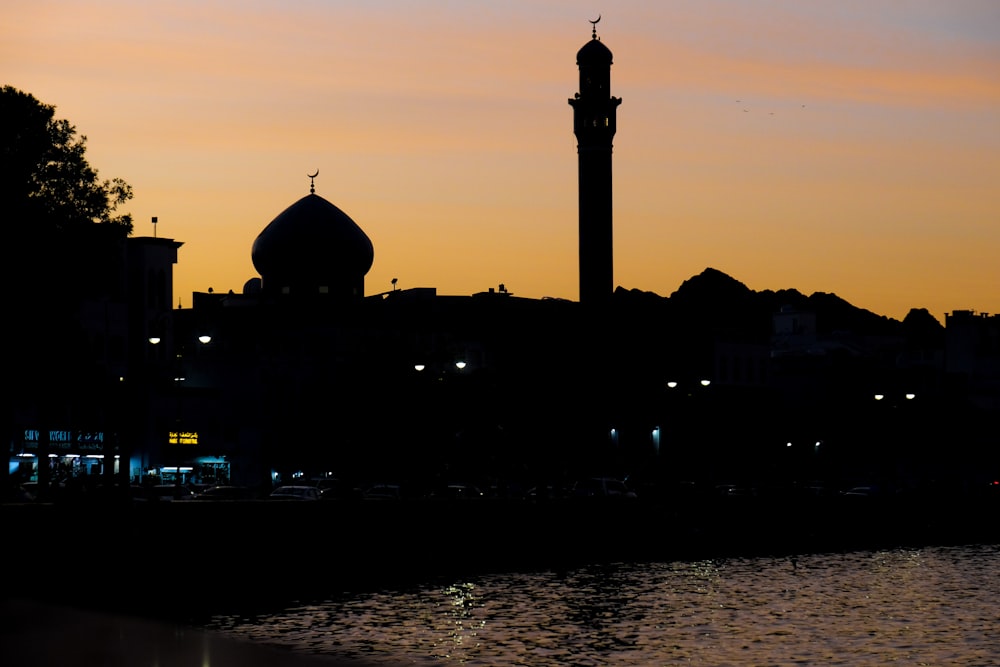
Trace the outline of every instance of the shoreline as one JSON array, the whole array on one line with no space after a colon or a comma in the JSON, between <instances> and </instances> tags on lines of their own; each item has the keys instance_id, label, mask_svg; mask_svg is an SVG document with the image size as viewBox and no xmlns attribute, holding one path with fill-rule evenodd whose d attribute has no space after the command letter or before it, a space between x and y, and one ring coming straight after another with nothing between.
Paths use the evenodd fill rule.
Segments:
<instances>
[{"instance_id":1,"label":"shoreline","mask_svg":"<svg viewBox=\"0 0 1000 667\"><path fill-rule=\"evenodd\" d=\"M931 499L863 498L721 498L699 504L637 501L553 501L534 503L507 500L308 502L255 501L131 503L11 504L0 506L14 573L4 595L178 620L222 608L406 586L440 578L491 572L564 569L597 563L689 560L981 543L1000 543L1000 527L991 518L1000 506L1000 495L980 498Z\"/></svg>"}]
</instances>

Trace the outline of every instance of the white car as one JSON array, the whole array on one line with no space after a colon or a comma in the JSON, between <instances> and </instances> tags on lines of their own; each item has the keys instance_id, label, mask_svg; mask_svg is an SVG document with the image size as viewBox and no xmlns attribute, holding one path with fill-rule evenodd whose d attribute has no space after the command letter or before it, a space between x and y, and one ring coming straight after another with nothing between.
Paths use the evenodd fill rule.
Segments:
<instances>
[{"instance_id":1,"label":"white car","mask_svg":"<svg viewBox=\"0 0 1000 667\"><path fill-rule=\"evenodd\" d=\"M314 486L287 485L276 488L269 496L272 499L281 500L318 501L320 498L320 490Z\"/></svg>"}]
</instances>

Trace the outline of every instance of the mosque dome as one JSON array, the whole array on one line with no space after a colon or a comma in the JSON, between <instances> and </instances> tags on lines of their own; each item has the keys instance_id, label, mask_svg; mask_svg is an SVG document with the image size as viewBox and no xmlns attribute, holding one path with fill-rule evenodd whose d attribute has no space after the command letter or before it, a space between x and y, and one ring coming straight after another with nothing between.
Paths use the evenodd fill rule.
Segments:
<instances>
[{"instance_id":1,"label":"mosque dome","mask_svg":"<svg viewBox=\"0 0 1000 667\"><path fill-rule=\"evenodd\" d=\"M374 256L372 242L362 229L343 211L325 199L312 192L287 208L269 223L258 235L252 246L252 263L261 276L262 291L269 293L298 294L330 294L360 298L364 296L364 277L372 266Z\"/></svg>"},{"instance_id":2,"label":"mosque dome","mask_svg":"<svg viewBox=\"0 0 1000 667\"><path fill-rule=\"evenodd\" d=\"M254 277L247 280L244 284L242 292L245 295L255 295L261 293L261 279L258 277Z\"/></svg>"},{"instance_id":3,"label":"mosque dome","mask_svg":"<svg viewBox=\"0 0 1000 667\"><path fill-rule=\"evenodd\" d=\"M602 43L595 35L592 39L581 48L577 53L577 65L611 65L613 57L611 50Z\"/></svg>"}]
</instances>

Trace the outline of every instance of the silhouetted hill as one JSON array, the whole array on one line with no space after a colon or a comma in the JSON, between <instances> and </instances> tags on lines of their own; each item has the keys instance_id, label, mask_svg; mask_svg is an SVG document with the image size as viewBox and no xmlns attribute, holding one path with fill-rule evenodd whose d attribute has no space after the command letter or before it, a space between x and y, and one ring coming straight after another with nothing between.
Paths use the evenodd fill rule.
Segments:
<instances>
[{"instance_id":1,"label":"silhouetted hill","mask_svg":"<svg viewBox=\"0 0 1000 667\"><path fill-rule=\"evenodd\" d=\"M835 294L820 292L816 292L808 297L808 308L817 313L817 332L821 334L840 332L859 334L893 336L902 334L899 321L854 306Z\"/></svg>"},{"instance_id":2,"label":"silhouetted hill","mask_svg":"<svg viewBox=\"0 0 1000 667\"><path fill-rule=\"evenodd\" d=\"M716 269L709 267L699 274L685 281L667 298L651 292L618 288L615 295L616 303L625 311L642 311L668 317L675 327L681 324L687 330L710 331L717 335L751 341L768 339L772 330L772 316L784 308L816 314L816 333L821 336L842 335L916 338L922 345L942 344L944 327L924 309L912 309L903 322L855 306L833 293L817 292L807 296L795 289L753 291L741 282Z\"/></svg>"},{"instance_id":3,"label":"silhouetted hill","mask_svg":"<svg viewBox=\"0 0 1000 667\"><path fill-rule=\"evenodd\" d=\"M928 348L933 347L944 348L944 328L939 321L935 318L924 308L912 308L902 321L902 327L907 340L916 345Z\"/></svg>"},{"instance_id":4,"label":"silhouetted hill","mask_svg":"<svg viewBox=\"0 0 1000 667\"><path fill-rule=\"evenodd\" d=\"M724 273L709 267L699 274L685 281L681 285L670 297L675 303L683 303L701 301L706 296L730 303L743 301L751 297L754 293L747 286Z\"/></svg>"}]
</instances>

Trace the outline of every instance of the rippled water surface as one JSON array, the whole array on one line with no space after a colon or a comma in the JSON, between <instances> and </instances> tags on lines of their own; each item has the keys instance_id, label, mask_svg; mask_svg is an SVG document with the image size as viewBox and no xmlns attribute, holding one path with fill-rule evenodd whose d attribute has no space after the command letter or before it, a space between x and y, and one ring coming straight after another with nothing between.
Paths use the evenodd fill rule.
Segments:
<instances>
[{"instance_id":1,"label":"rippled water surface","mask_svg":"<svg viewBox=\"0 0 1000 667\"><path fill-rule=\"evenodd\" d=\"M264 615L212 617L207 627L227 635L286 647L293 651L329 655L385 665L678 665L882 665L893 661L909 665L1000 665L1000 545L802 555L795 558L756 558L595 566L566 571L493 575L304 604Z\"/></svg>"}]
</instances>

